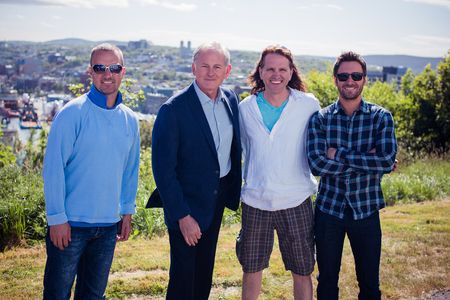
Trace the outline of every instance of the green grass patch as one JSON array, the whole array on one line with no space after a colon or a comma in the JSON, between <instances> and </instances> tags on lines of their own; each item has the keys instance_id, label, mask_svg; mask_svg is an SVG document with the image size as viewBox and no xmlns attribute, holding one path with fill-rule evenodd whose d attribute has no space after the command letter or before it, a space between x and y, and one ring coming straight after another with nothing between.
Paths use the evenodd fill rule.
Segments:
<instances>
[{"instance_id":1,"label":"green grass patch","mask_svg":"<svg viewBox=\"0 0 450 300\"><path fill-rule=\"evenodd\" d=\"M419 203L400 205L383 209L380 214L383 228L383 242L380 274L383 299L414 299L434 290L441 290L450 288L450 217L450 199L439 201L427 201ZM164 299L168 278L170 258L168 236L164 235L150 239L139 237L118 244L107 288L107 299ZM0 299L41 299L45 257L45 249L42 244L26 248L13 248L0 253ZM238 224L222 227L219 239L214 276L213 287L210 299L240 299L242 282L242 271L235 254L235 238L240 228ZM275 243L269 267L263 274L263 283L261 299L292 299L292 275L284 269L277 243ZM346 238L340 276L340 299L356 299L358 290L351 251ZM317 268L313 274L313 283L316 287Z\"/></svg>"}]
</instances>

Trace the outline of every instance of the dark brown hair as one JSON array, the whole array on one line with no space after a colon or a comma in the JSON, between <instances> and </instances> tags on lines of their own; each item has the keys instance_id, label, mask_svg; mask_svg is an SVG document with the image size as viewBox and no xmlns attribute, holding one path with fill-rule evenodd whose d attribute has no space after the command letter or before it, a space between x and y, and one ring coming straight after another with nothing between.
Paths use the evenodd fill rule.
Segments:
<instances>
[{"instance_id":1,"label":"dark brown hair","mask_svg":"<svg viewBox=\"0 0 450 300\"><path fill-rule=\"evenodd\" d=\"M290 50L283 46L276 45L272 45L265 48L261 54L260 58L254 69L248 77L248 82L252 88L251 94L255 94L266 89L263 81L260 76L259 69L264 66L264 62L266 55L271 54L277 54L282 56L288 59L290 67L293 72L291 79L287 85L293 89L305 92L307 87L301 78L300 72L294 63L294 58Z\"/></svg>"},{"instance_id":2,"label":"dark brown hair","mask_svg":"<svg viewBox=\"0 0 450 300\"><path fill-rule=\"evenodd\" d=\"M336 75L342 62L350 62L354 61L358 62L361 66L363 71L364 77L367 73L367 70L366 63L362 56L360 54L350 51L346 52L343 52L339 57L338 56L334 64L333 71L333 76L337 76Z\"/></svg>"}]
</instances>

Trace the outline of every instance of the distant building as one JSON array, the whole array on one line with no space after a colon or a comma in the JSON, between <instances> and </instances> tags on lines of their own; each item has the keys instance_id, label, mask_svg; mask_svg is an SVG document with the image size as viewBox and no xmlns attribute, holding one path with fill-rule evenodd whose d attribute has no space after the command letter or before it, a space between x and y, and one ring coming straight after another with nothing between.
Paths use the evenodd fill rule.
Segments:
<instances>
[{"instance_id":1,"label":"distant building","mask_svg":"<svg viewBox=\"0 0 450 300\"><path fill-rule=\"evenodd\" d=\"M367 70L367 78L369 82L382 81L384 81L383 77L383 73L381 67L380 69L372 70Z\"/></svg>"},{"instance_id":2,"label":"distant building","mask_svg":"<svg viewBox=\"0 0 450 300\"><path fill-rule=\"evenodd\" d=\"M65 103L69 102L71 100L72 96L67 94L48 94L47 97L47 103L57 101L61 101L61 100Z\"/></svg>"},{"instance_id":3,"label":"distant building","mask_svg":"<svg viewBox=\"0 0 450 300\"><path fill-rule=\"evenodd\" d=\"M192 71L192 65L180 65L175 68L176 72L191 73Z\"/></svg>"},{"instance_id":4,"label":"distant building","mask_svg":"<svg viewBox=\"0 0 450 300\"><path fill-rule=\"evenodd\" d=\"M48 76L44 76L39 79L39 84L40 90L45 91L53 91L57 89L58 89L59 80L57 78Z\"/></svg>"},{"instance_id":5,"label":"distant building","mask_svg":"<svg viewBox=\"0 0 450 300\"><path fill-rule=\"evenodd\" d=\"M398 86L402 85L401 84L401 79L405 74L407 70L408 69L402 66L394 67L396 66L384 66L383 69L383 81L390 83L394 83Z\"/></svg>"},{"instance_id":6,"label":"distant building","mask_svg":"<svg viewBox=\"0 0 450 300\"><path fill-rule=\"evenodd\" d=\"M173 95L176 90L175 88L158 88L157 91L158 94L161 94L169 98L170 97Z\"/></svg>"},{"instance_id":7,"label":"distant building","mask_svg":"<svg viewBox=\"0 0 450 300\"><path fill-rule=\"evenodd\" d=\"M25 75L36 75L41 74L43 70L42 63L40 60L34 57L28 57L30 58L25 58L19 59L16 61L16 65L18 72L18 74Z\"/></svg>"},{"instance_id":8,"label":"distant building","mask_svg":"<svg viewBox=\"0 0 450 300\"><path fill-rule=\"evenodd\" d=\"M48 55L47 59L50 64L61 64L67 61L65 57L59 53L53 53L49 55Z\"/></svg>"},{"instance_id":9,"label":"distant building","mask_svg":"<svg viewBox=\"0 0 450 300\"><path fill-rule=\"evenodd\" d=\"M149 42L148 44L147 40L142 39L138 41L129 41L128 44L128 49L130 50L141 49L145 49L149 48Z\"/></svg>"},{"instance_id":10,"label":"distant building","mask_svg":"<svg viewBox=\"0 0 450 300\"><path fill-rule=\"evenodd\" d=\"M183 58L188 58L192 56L191 41L187 41L187 45L185 48L184 44L184 41L180 41L180 46L179 50L180 52L180 56Z\"/></svg>"},{"instance_id":11,"label":"distant building","mask_svg":"<svg viewBox=\"0 0 450 300\"><path fill-rule=\"evenodd\" d=\"M19 108L19 97L17 93L17 91L12 91L8 93L1 93L0 96L0 102L3 102L3 105L1 105L5 108L8 108L12 110L18 110Z\"/></svg>"},{"instance_id":12,"label":"distant building","mask_svg":"<svg viewBox=\"0 0 450 300\"><path fill-rule=\"evenodd\" d=\"M92 83L90 75L86 72L80 72L78 78L79 78L79 82L83 84L85 89L87 89L91 84Z\"/></svg>"},{"instance_id":13,"label":"distant building","mask_svg":"<svg viewBox=\"0 0 450 300\"><path fill-rule=\"evenodd\" d=\"M39 85L39 79L38 77L26 76L21 76L16 79L14 88L21 93L27 92L28 93L33 93Z\"/></svg>"},{"instance_id":14,"label":"distant building","mask_svg":"<svg viewBox=\"0 0 450 300\"><path fill-rule=\"evenodd\" d=\"M166 96L162 94L154 93L146 93L145 96L145 101L144 103L140 105L140 111L145 114L157 114L157 113L159 109L162 105L169 97Z\"/></svg>"}]
</instances>

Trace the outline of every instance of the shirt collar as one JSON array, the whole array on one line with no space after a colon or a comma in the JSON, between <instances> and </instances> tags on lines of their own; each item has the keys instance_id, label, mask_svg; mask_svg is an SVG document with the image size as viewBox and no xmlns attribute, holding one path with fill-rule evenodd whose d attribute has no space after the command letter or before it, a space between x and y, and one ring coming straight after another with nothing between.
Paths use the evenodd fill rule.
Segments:
<instances>
[{"instance_id":1,"label":"shirt collar","mask_svg":"<svg viewBox=\"0 0 450 300\"><path fill-rule=\"evenodd\" d=\"M195 80L194 80L193 84L196 92L201 104L203 105L207 103L211 103L211 101L212 99L208 96L200 89ZM217 100L219 99L223 101L225 100L225 96L223 92L219 87L218 89L218 93L216 99L213 100Z\"/></svg>"},{"instance_id":2,"label":"shirt collar","mask_svg":"<svg viewBox=\"0 0 450 300\"><path fill-rule=\"evenodd\" d=\"M361 101L359 109L355 111L360 111L363 113L370 113L369 105L367 103L364 99L361 99ZM344 113L346 113L345 112L341 104L340 103L339 98L335 103L335 108L334 106L333 114L336 114L341 111Z\"/></svg>"},{"instance_id":3,"label":"shirt collar","mask_svg":"<svg viewBox=\"0 0 450 300\"><path fill-rule=\"evenodd\" d=\"M90 88L90 90L87 94L88 98L96 105L104 109L113 109L117 107L121 102L122 104L122 95L119 90L117 96L116 101L113 107L109 108L108 106L107 108L107 97L96 88L94 84L92 84Z\"/></svg>"}]
</instances>

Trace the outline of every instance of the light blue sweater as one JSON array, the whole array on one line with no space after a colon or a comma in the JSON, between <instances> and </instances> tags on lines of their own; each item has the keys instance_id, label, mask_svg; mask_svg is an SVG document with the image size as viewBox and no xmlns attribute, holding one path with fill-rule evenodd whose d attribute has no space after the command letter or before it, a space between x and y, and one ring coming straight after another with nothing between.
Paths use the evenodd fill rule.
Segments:
<instances>
[{"instance_id":1,"label":"light blue sweater","mask_svg":"<svg viewBox=\"0 0 450 300\"><path fill-rule=\"evenodd\" d=\"M44 181L44 190L48 225L62 224L69 221L91 223L114 223L120 221L120 215L134 213L138 179L140 142L138 121L134 113L121 102L120 92L116 101L117 105L111 109L105 109L98 103L106 103L106 97L92 86L90 92L66 104L54 119L49 135L44 161L43 175Z\"/></svg>"}]
</instances>

